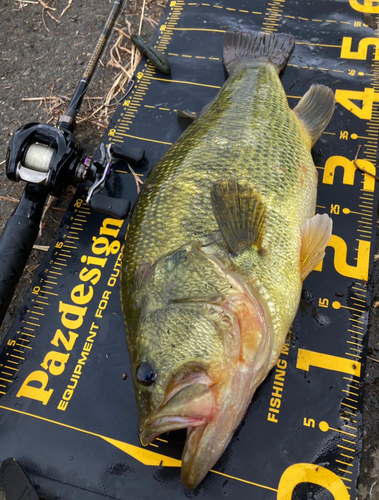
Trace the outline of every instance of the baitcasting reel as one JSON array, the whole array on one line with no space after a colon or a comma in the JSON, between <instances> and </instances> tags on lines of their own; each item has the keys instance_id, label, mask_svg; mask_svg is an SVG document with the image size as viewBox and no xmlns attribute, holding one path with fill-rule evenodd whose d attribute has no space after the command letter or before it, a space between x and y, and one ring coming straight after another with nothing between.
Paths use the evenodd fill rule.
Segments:
<instances>
[{"instance_id":1,"label":"baitcasting reel","mask_svg":"<svg viewBox=\"0 0 379 500\"><path fill-rule=\"evenodd\" d=\"M6 166L7 177L16 182L23 181L44 186L47 194L59 197L69 185L76 185L83 182L89 181L93 184L89 189L86 202L95 210L103 212L115 217L123 219L127 217L130 207L130 200L116 199L99 194L104 187L111 173L113 159L120 159L133 164L140 164L144 158L144 150L139 148L130 148L125 152L115 146L106 148L102 143L100 147L100 159L93 159L86 157L73 136L72 125L63 120L67 115L61 117L56 127L50 125L35 123L28 124L16 130L8 147Z\"/></svg>"}]
</instances>

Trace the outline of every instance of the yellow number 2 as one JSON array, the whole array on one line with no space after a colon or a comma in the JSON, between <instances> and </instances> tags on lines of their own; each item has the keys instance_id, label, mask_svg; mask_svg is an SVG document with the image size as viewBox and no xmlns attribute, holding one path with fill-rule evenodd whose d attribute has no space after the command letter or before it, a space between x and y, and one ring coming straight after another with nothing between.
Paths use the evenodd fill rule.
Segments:
<instances>
[{"instance_id":1,"label":"yellow number 2","mask_svg":"<svg viewBox=\"0 0 379 500\"><path fill-rule=\"evenodd\" d=\"M364 280L368 280L369 262L371 243L370 241L362 240L357 240L358 244L356 262L356 266L347 264L347 252L348 250L346 242L340 237L332 234L329 242L327 246L334 248L334 267L336 271L343 276L356 279ZM323 266L323 259L313 271L317 271L322 272Z\"/></svg>"}]
</instances>

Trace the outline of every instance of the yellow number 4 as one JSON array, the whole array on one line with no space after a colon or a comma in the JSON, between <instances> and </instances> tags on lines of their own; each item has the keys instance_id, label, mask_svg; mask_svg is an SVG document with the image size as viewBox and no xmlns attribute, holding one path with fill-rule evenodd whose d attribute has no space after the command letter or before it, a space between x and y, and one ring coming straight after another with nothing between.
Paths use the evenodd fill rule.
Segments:
<instances>
[{"instance_id":1,"label":"yellow number 4","mask_svg":"<svg viewBox=\"0 0 379 500\"><path fill-rule=\"evenodd\" d=\"M375 93L374 89L370 88L365 88L364 91L359 91L345 90L337 89L335 96L336 101L359 118L361 119L370 120L372 115L373 103L379 101L379 94ZM362 107L360 108L359 106L352 102L352 100L358 100L362 101Z\"/></svg>"}]
</instances>

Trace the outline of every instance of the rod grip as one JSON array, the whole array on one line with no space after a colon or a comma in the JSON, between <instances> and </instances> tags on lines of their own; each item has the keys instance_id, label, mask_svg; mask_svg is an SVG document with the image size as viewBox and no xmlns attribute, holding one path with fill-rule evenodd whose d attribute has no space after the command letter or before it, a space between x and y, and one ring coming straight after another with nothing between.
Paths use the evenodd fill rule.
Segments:
<instances>
[{"instance_id":1,"label":"rod grip","mask_svg":"<svg viewBox=\"0 0 379 500\"><path fill-rule=\"evenodd\" d=\"M3 320L27 261L34 243L38 234L39 228L38 223L26 217L17 215L12 215L7 221L0 239L0 326Z\"/></svg>"},{"instance_id":2,"label":"rod grip","mask_svg":"<svg viewBox=\"0 0 379 500\"><path fill-rule=\"evenodd\" d=\"M8 220L0 237L0 325L1 325L15 290L38 234L40 222L47 194L46 186L40 184L27 183L19 203L14 212Z\"/></svg>"}]
</instances>

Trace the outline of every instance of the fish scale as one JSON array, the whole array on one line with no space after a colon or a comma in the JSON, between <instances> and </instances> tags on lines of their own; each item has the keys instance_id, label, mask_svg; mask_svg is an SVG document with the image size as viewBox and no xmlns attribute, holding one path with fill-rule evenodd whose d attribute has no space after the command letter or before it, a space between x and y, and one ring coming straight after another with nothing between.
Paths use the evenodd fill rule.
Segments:
<instances>
[{"instance_id":1,"label":"fish scale","mask_svg":"<svg viewBox=\"0 0 379 500\"><path fill-rule=\"evenodd\" d=\"M334 101L331 91L321 86L313 87L293 112L289 107L278 75L294 47L294 38L287 35L268 36L245 33L228 33L224 42L224 61L230 76L216 97L158 163L148 177L132 214L124 254L121 292L139 412L142 444L147 444L163 432L188 427L188 436L183 453L182 480L190 488L195 487L219 457L243 417L254 392L276 362L299 303L303 279L321 259L331 232L330 218L314 216L318 176L309 150L331 118Z\"/></svg>"},{"instance_id":2,"label":"fish scale","mask_svg":"<svg viewBox=\"0 0 379 500\"><path fill-rule=\"evenodd\" d=\"M128 234L128 243L125 248L124 261L128 267L127 282L133 284L135 269L144 264L152 265L156 260L194 239L205 245L210 234L217 240L219 230L211 208L210 195L211 185L217 180L233 177L249 182L263 195L271 209L268 214L264 246L271 249L272 257L260 264L261 276L254 273L261 283L273 279L272 266L282 268L278 271L283 276L283 306L287 310L288 302L285 291L288 287L287 274L298 258L300 247L300 235L291 230L291 215L297 227L315 211L315 170L308 146L305 142L297 119L289 110L285 94L274 67L266 64L253 68L243 68L231 78L201 118L191 127L154 168L147 180L134 213L135 217ZM302 186L299 182L300 172L298 165L306 165L309 170ZM253 261L262 261L258 254Z\"/></svg>"}]
</instances>

